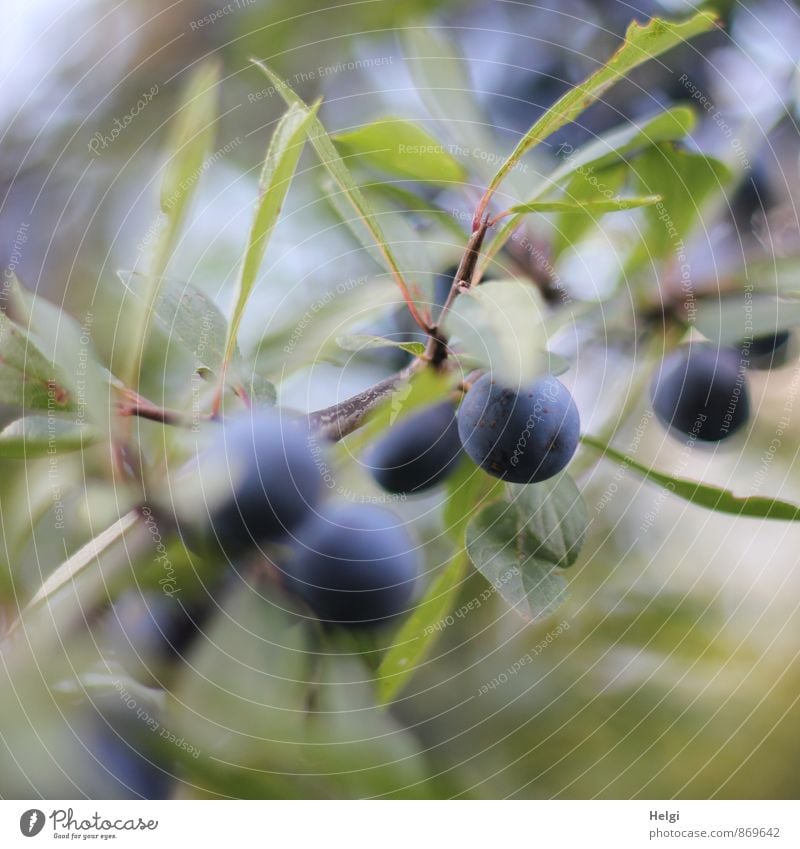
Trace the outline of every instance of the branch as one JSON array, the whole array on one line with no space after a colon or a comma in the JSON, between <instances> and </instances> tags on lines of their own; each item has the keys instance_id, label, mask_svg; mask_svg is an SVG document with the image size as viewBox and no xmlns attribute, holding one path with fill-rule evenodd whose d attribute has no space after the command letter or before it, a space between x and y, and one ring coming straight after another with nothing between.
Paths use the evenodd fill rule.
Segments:
<instances>
[{"instance_id":1,"label":"branch","mask_svg":"<svg viewBox=\"0 0 800 849\"><path fill-rule=\"evenodd\" d=\"M306 417L310 428L331 441L338 441L354 431L363 423L368 414L418 370L423 363L417 361L409 367L383 380L366 390L342 402L327 408L310 413Z\"/></svg>"}]
</instances>

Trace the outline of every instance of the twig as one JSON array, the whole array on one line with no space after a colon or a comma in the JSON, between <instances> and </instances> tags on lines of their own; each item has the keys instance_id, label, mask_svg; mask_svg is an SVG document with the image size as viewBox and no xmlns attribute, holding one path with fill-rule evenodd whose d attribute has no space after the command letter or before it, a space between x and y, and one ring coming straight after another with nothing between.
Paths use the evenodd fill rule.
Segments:
<instances>
[{"instance_id":1,"label":"twig","mask_svg":"<svg viewBox=\"0 0 800 849\"><path fill-rule=\"evenodd\" d=\"M447 356L446 339L440 332L440 328L453 302L462 289L468 289L472 287L474 274L480 254L480 250L487 232L491 225L487 215L470 238L461 259L448 295L438 315L435 324L431 327L430 336L424 357L435 366L440 364Z\"/></svg>"},{"instance_id":2,"label":"twig","mask_svg":"<svg viewBox=\"0 0 800 849\"><path fill-rule=\"evenodd\" d=\"M366 390L338 404L310 413L306 416L309 427L320 435L332 441L338 441L357 429L372 410L424 365L421 361L417 361L407 368L383 380Z\"/></svg>"},{"instance_id":3,"label":"twig","mask_svg":"<svg viewBox=\"0 0 800 849\"><path fill-rule=\"evenodd\" d=\"M168 425L183 427L192 427L192 420L182 412L159 407L143 399L141 401L123 402L118 402L117 411L120 416L127 417L134 416Z\"/></svg>"}]
</instances>

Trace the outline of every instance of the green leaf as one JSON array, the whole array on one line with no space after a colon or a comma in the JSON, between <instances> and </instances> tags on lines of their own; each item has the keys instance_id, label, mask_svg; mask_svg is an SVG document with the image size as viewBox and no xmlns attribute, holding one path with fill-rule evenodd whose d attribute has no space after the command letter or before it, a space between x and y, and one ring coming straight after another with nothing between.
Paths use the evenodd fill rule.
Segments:
<instances>
[{"instance_id":1,"label":"green leaf","mask_svg":"<svg viewBox=\"0 0 800 849\"><path fill-rule=\"evenodd\" d=\"M238 330L270 237L276 224L295 172L309 128L316 118L319 102L309 108L298 103L293 103L278 124L270 140L260 178L258 200L236 289L233 311L228 331L224 363L228 363L234 355Z\"/></svg>"},{"instance_id":2,"label":"green leaf","mask_svg":"<svg viewBox=\"0 0 800 849\"><path fill-rule=\"evenodd\" d=\"M570 150L565 161L532 192L531 200L537 199L568 178L572 178L567 186L566 195L571 198L590 197L596 184L602 184L613 191L618 191L624 183L629 170L624 156L658 142L678 140L691 131L695 123L694 111L687 107L675 107L640 124L626 124L596 139L575 151ZM569 220L558 221L556 228L557 234L553 247L555 256L568 244L574 244L586 231L593 220L587 215L579 217L572 215ZM484 251L479 267L482 274L519 226L522 215L516 215L503 225Z\"/></svg>"},{"instance_id":3,"label":"green leaf","mask_svg":"<svg viewBox=\"0 0 800 849\"><path fill-rule=\"evenodd\" d=\"M625 162L604 169L596 173L592 172L590 180L582 173L575 173L565 190L565 195L572 200L582 200L588 197L596 196L598 187L602 187L604 191L616 192L622 189L628 177L629 167ZM552 252L554 257L558 257L563 251L576 244L590 231L598 226L598 217L590 212L560 214L553 222L554 233L552 243Z\"/></svg>"},{"instance_id":4,"label":"green leaf","mask_svg":"<svg viewBox=\"0 0 800 849\"><path fill-rule=\"evenodd\" d=\"M274 384L258 373L254 373L250 375L249 384L249 396L252 403L255 407L261 408L274 406L277 401L277 390Z\"/></svg>"},{"instance_id":5,"label":"green leaf","mask_svg":"<svg viewBox=\"0 0 800 849\"><path fill-rule=\"evenodd\" d=\"M152 314L158 325L167 335L171 341L176 341L192 354L196 369L207 369L218 375L223 361L225 344L229 323L215 303L191 283L165 278L160 283L152 309ZM117 274L133 303L142 302L147 288L147 277L135 272L120 270Z\"/></svg>"},{"instance_id":6,"label":"green leaf","mask_svg":"<svg viewBox=\"0 0 800 849\"><path fill-rule=\"evenodd\" d=\"M71 420L42 416L26 416L7 425L0 433L0 458L11 458L28 459L80 450L95 441L95 436L80 425Z\"/></svg>"},{"instance_id":7,"label":"green leaf","mask_svg":"<svg viewBox=\"0 0 800 849\"><path fill-rule=\"evenodd\" d=\"M146 286L141 294L141 303L136 303L129 317L127 361L122 380L130 386L135 386L150 320L160 283L165 274L213 143L217 110L216 105L216 89L219 79L219 67L216 61L209 61L200 66L192 76L172 124L169 145L169 156L162 175L160 202L161 218Z\"/></svg>"},{"instance_id":8,"label":"green leaf","mask_svg":"<svg viewBox=\"0 0 800 849\"><path fill-rule=\"evenodd\" d=\"M588 515L583 497L572 478L566 473L537 484L516 487L513 502L521 516L526 531L538 544L537 555L543 557L561 568L567 568L575 563L582 547L589 524Z\"/></svg>"},{"instance_id":9,"label":"green leaf","mask_svg":"<svg viewBox=\"0 0 800 849\"><path fill-rule=\"evenodd\" d=\"M504 482L487 474L477 466L465 453L455 471L447 480L446 497L443 514L443 522L448 534L459 547L464 545L467 524L477 511L493 501L502 497L505 489Z\"/></svg>"},{"instance_id":10,"label":"green leaf","mask_svg":"<svg viewBox=\"0 0 800 849\"><path fill-rule=\"evenodd\" d=\"M173 118L168 146L170 153L161 181L160 204L162 212L174 219L176 224L180 224L187 210L193 188L203 167L214 136L217 111L216 105L217 97L216 90L219 80L219 64L212 60L200 66L191 77L179 107Z\"/></svg>"},{"instance_id":11,"label":"green leaf","mask_svg":"<svg viewBox=\"0 0 800 849\"><path fill-rule=\"evenodd\" d=\"M737 282L744 288L749 285L753 287L755 291L760 291L784 294L788 296L800 296L800 257L794 256L781 257L773 256L767 259L751 261L731 274L732 282ZM715 277L715 288L718 283Z\"/></svg>"},{"instance_id":12,"label":"green leaf","mask_svg":"<svg viewBox=\"0 0 800 849\"><path fill-rule=\"evenodd\" d=\"M31 318L28 304L30 296L13 270L6 268L4 272L3 283L3 291L4 295L2 311L14 322L23 327L29 325Z\"/></svg>"},{"instance_id":13,"label":"green leaf","mask_svg":"<svg viewBox=\"0 0 800 849\"><path fill-rule=\"evenodd\" d=\"M538 539L526 530L524 519L516 505L504 501L489 505L468 523L466 536L468 553L475 566L509 605L526 619L536 619L556 609L566 598L566 580L557 570L547 552L542 549Z\"/></svg>"},{"instance_id":14,"label":"green leaf","mask_svg":"<svg viewBox=\"0 0 800 849\"><path fill-rule=\"evenodd\" d=\"M110 526L94 537L55 569L47 578L22 612L21 617L26 616L43 602L51 598L64 588L75 585L79 577L89 575L89 588L84 598L85 606L80 608L84 616L86 609L92 606L89 601L89 593L97 593L104 589L108 589L107 583L112 574L117 575L130 569L130 551L122 558L110 558L111 553L129 536L131 546L136 540L136 546L140 545L142 540L148 541L148 532L143 529L142 517L139 511L134 509L122 516ZM102 561L107 556L110 563L104 569ZM68 611L67 615L72 616L76 611ZM48 614L54 614L52 608Z\"/></svg>"},{"instance_id":15,"label":"green leaf","mask_svg":"<svg viewBox=\"0 0 800 849\"><path fill-rule=\"evenodd\" d=\"M390 246L396 261L405 267L414 267L417 273L432 274L432 267L427 249L427 243L421 239L409 216L388 204L386 198L371 189L362 194L375 220L380 222L381 232L386 244ZM346 195L340 191L332 180L325 180L323 184L323 191L328 202L338 217L381 270L386 269L386 263L380 248L361 217L353 214L352 205Z\"/></svg>"},{"instance_id":16,"label":"green leaf","mask_svg":"<svg viewBox=\"0 0 800 849\"><path fill-rule=\"evenodd\" d=\"M583 435L582 443L602 452L605 457L633 470L647 480L667 490L677 496L691 503L713 511L744 517L791 521L800 521L800 506L772 498L760 496L736 496L726 489L681 478L657 471L648 467L597 439Z\"/></svg>"},{"instance_id":17,"label":"green leaf","mask_svg":"<svg viewBox=\"0 0 800 849\"><path fill-rule=\"evenodd\" d=\"M550 174L538 190L534 192L532 199L536 199L557 184L579 172L579 176L587 177L592 174L623 162L626 156L640 149L662 142L679 140L692 131L696 123L696 115L690 107L677 106L663 112L639 124L634 123L626 124L600 136L575 151L569 151L564 162Z\"/></svg>"},{"instance_id":18,"label":"green leaf","mask_svg":"<svg viewBox=\"0 0 800 849\"><path fill-rule=\"evenodd\" d=\"M685 242L699 221L704 201L714 192L722 189L730 178L730 170L721 162L711 157L677 148L670 144L660 144L649 149L639 156L632 171L634 183L645 193L661 195L660 203L644 210L645 223L640 245L628 262L629 269L637 267L639 263L656 261L671 254L680 254L684 249Z\"/></svg>"},{"instance_id":19,"label":"green leaf","mask_svg":"<svg viewBox=\"0 0 800 849\"><path fill-rule=\"evenodd\" d=\"M459 295L453 303L445 322L446 328L459 342L461 348L478 362L491 369L502 383L510 387L519 386L530 381L546 370L547 360L546 352L547 340L544 323L545 309L540 293L532 284L519 280L492 280Z\"/></svg>"},{"instance_id":20,"label":"green leaf","mask_svg":"<svg viewBox=\"0 0 800 849\"><path fill-rule=\"evenodd\" d=\"M721 298L701 298L695 301L694 313L689 322L709 340L722 344L733 344L762 335L772 334L800 325L800 300L785 299L763 294L742 293Z\"/></svg>"},{"instance_id":21,"label":"green leaf","mask_svg":"<svg viewBox=\"0 0 800 849\"><path fill-rule=\"evenodd\" d=\"M610 212L630 210L655 204L661 199L659 195L647 195L635 197L614 197L582 201L576 200L570 200L534 201L513 206L509 211L515 213L528 213L533 212L544 213L591 214L595 215Z\"/></svg>"},{"instance_id":22,"label":"green leaf","mask_svg":"<svg viewBox=\"0 0 800 849\"><path fill-rule=\"evenodd\" d=\"M378 249L384 265L392 274L406 299L411 300L411 295L398 263L374 215L349 170L338 153L326 130L318 118L313 117L310 122L308 131L310 140L316 151L321 162L359 217ZM253 61L269 79L276 90L290 106L295 104L308 110L308 108L293 90L276 74L261 62Z\"/></svg>"},{"instance_id":23,"label":"green leaf","mask_svg":"<svg viewBox=\"0 0 800 849\"><path fill-rule=\"evenodd\" d=\"M523 137L492 179L487 194L491 195L498 186L524 155L559 129L570 123L614 85L641 64L660 55L690 38L709 30L717 25L718 19L714 13L701 12L682 22L672 22L654 17L644 25L634 21L628 27L624 42L609 60L585 81L569 91L540 118Z\"/></svg>"},{"instance_id":24,"label":"green leaf","mask_svg":"<svg viewBox=\"0 0 800 849\"><path fill-rule=\"evenodd\" d=\"M464 228L456 219L452 213L436 206L429 200L417 193L401 186L386 182L373 182L361 185L361 189L369 201L373 203L372 198L383 198L402 210L418 215L424 215L432 219L450 234L455 236L460 241L464 241L466 237Z\"/></svg>"},{"instance_id":25,"label":"green leaf","mask_svg":"<svg viewBox=\"0 0 800 849\"><path fill-rule=\"evenodd\" d=\"M227 590L224 602L225 614L214 617L205 629L207 636L194 646L191 662L183 665L173 689L168 726L200 750L197 758L186 759L190 776L199 775L206 791L229 796L257 798L289 797L362 798L369 796L418 794L425 781L424 763L413 735L376 706L370 672L354 652L338 652L312 639L315 631L285 609L285 601L274 603L241 580Z\"/></svg>"},{"instance_id":26,"label":"green leaf","mask_svg":"<svg viewBox=\"0 0 800 849\"><path fill-rule=\"evenodd\" d=\"M399 118L389 117L371 123L352 131L337 134L332 137L335 144L343 153L358 163L363 163L405 179L437 183L445 185L465 180L466 172L462 165L449 154L443 144L416 124Z\"/></svg>"},{"instance_id":27,"label":"green leaf","mask_svg":"<svg viewBox=\"0 0 800 849\"><path fill-rule=\"evenodd\" d=\"M377 671L377 693L379 702L385 704L391 701L407 682L413 673L428 656L455 601L469 561L464 550L455 555L434 580L413 612L406 620L395 637L393 643L382 659Z\"/></svg>"},{"instance_id":28,"label":"green leaf","mask_svg":"<svg viewBox=\"0 0 800 849\"><path fill-rule=\"evenodd\" d=\"M502 497L505 487L503 482L486 474L464 454L455 472L448 478L443 518L446 530L457 546L457 552L429 587L413 613L399 631L378 669L378 695L382 704L391 701L426 657L430 655L433 646L446 625L445 621L452 608L468 562L464 546L467 525L476 512L493 501Z\"/></svg>"},{"instance_id":29,"label":"green leaf","mask_svg":"<svg viewBox=\"0 0 800 849\"><path fill-rule=\"evenodd\" d=\"M93 351L92 340L97 316L89 310L80 322L53 303L38 295L20 287L14 296L17 310L27 316L27 329L29 336L49 362L57 363L63 386L74 398L78 424L90 421L98 439L108 434L110 421L107 413L110 401L108 380L106 370L100 366Z\"/></svg>"},{"instance_id":30,"label":"green leaf","mask_svg":"<svg viewBox=\"0 0 800 849\"><path fill-rule=\"evenodd\" d=\"M486 154L494 150L493 141L485 130L487 122L478 105L470 80L469 68L455 45L434 28L423 25L402 30L403 49L410 72L420 97L432 116L437 119L454 142L455 155L467 159L469 171L477 171L485 180L490 177Z\"/></svg>"},{"instance_id":31,"label":"green leaf","mask_svg":"<svg viewBox=\"0 0 800 849\"><path fill-rule=\"evenodd\" d=\"M30 336L0 312L0 402L27 409L36 410L71 411L77 409L75 399L69 389L64 373L45 356Z\"/></svg>"},{"instance_id":32,"label":"green leaf","mask_svg":"<svg viewBox=\"0 0 800 849\"><path fill-rule=\"evenodd\" d=\"M408 352L416 356L420 356L425 353L426 345L421 342L413 342L397 341L383 337L365 334L349 334L338 337L336 341L341 349L356 352L373 348L396 347Z\"/></svg>"}]
</instances>

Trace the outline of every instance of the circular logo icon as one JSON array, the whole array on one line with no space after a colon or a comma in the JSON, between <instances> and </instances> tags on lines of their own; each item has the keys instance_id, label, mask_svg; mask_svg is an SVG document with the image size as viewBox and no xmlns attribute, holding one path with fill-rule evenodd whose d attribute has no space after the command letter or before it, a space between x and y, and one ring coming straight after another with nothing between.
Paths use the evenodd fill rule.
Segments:
<instances>
[{"instance_id":1,"label":"circular logo icon","mask_svg":"<svg viewBox=\"0 0 800 849\"><path fill-rule=\"evenodd\" d=\"M45 821L45 816L42 810L36 809L31 809L24 812L20 818L20 829L23 835L30 837L38 835L44 827Z\"/></svg>"}]
</instances>

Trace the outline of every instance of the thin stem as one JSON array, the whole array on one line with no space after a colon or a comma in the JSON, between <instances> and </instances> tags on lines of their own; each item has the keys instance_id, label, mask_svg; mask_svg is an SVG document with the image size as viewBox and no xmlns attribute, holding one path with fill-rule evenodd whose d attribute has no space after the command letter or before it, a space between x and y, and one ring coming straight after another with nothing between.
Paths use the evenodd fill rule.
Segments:
<instances>
[{"instance_id":1,"label":"thin stem","mask_svg":"<svg viewBox=\"0 0 800 849\"><path fill-rule=\"evenodd\" d=\"M182 412L159 407L144 399L140 401L124 402L118 402L117 411L120 416L127 417L133 416L161 423L166 425L182 427L192 427L192 420Z\"/></svg>"},{"instance_id":2,"label":"thin stem","mask_svg":"<svg viewBox=\"0 0 800 849\"><path fill-rule=\"evenodd\" d=\"M447 356L446 339L440 334L440 328L453 302L462 289L472 288L473 278L480 254L480 250L491 223L487 215L483 220L470 238L461 259L448 295L430 331L430 337L425 354L426 359L435 365L439 364Z\"/></svg>"}]
</instances>

